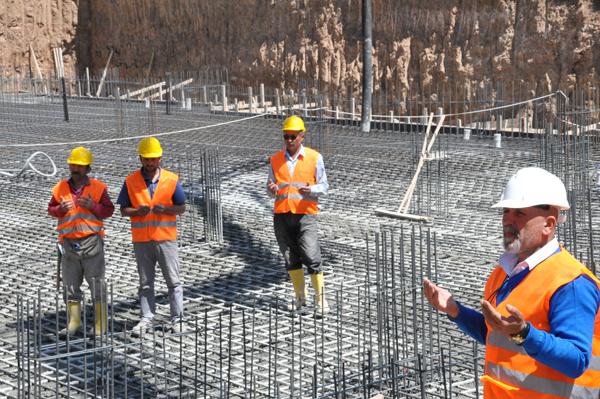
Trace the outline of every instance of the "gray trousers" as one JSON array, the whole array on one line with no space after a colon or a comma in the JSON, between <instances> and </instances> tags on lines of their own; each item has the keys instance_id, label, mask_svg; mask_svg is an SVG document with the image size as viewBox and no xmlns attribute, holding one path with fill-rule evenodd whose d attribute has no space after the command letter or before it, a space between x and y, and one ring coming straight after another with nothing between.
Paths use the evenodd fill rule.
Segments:
<instances>
[{"instance_id":1,"label":"gray trousers","mask_svg":"<svg viewBox=\"0 0 600 399\"><path fill-rule=\"evenodd\" d=\"M133 243L134 251L137 263L139 279L139 297L141 309L141 316L146 319L153 319L156 310L154 286L156 270L156 263L158 263L168 288L171 318L180 317L183 315L183 288L181 284L177 242L175 241L152 241Z\"/></svg>"},{"instance_id":2,"label":"gray trousers","mask_svg":"<svg viewBox=\"0 0 600 399\"><path fill-rule=\"evenodd\" d=\"M276 213L274 216L274 229L276 238L281 252L284 258L287 270L301 269L303 264L306 265L308 274L313 274L322 272L322 262L320 249L318 239L318 229L316 215L308 215L288 213Z\"/></svg>"},{"instance_id":3,"label":"gray trousers","mask_svg":"<svg viewBox=\"0 0 600 399\"><path fill-rule=\"evenodd\" d=\"M62 244L64 252L61 259L61 271L63 284L65 291L65 300L81 302L83 295L81 289L84 276L90 288L92 296L92 299L104 302L106 301L106 295L104 291L105 260L104 255L104 243L102 238L97 233L77 240L65 238Z\"/></svg>"}]
</instances>

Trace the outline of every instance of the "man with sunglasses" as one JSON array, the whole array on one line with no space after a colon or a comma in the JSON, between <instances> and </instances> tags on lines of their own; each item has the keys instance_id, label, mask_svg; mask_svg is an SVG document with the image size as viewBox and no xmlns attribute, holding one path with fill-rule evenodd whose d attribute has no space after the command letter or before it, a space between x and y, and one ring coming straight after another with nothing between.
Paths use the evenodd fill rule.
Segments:
<instances>
[{"instance_id":1,"label":"man with sunglasses","mask_svg":"<svg viewBox=\"0 0 600 399\"><path fill-rule=\"evenodd\" d=\"M305 129L303 120L296 116L289 116L283 123L283 132L284 148L271 157L267 189L269 195L275 198L274 209L274 229L277 241L291 279L295 294L294 309L300 313L306 312L306 292L303 264L307 266L307 271L310 276L315 296L315 308L317 315L323 316L330 310L324 295L324 283L316 217L319 211L318 197L327 193L328 185L322 156L316 151L302 145Z\"/></svg>"},{"instance_id":2,"label":"man with sunglasses","mask_svg":"<svg viewBox=\"0 0 600 399\"><path fill-rule=\"evenodd\" d=\"M570 208L564 184L558 177L540 168L528 167L519 170L508 182L500 200L493 207L503 208L502 221L505 253L501 256L485 287L481 313L458 303L448 291L424 279L424 294L433 307L448 314L461 330L486 346L484 385L484 398L600 398L600 281L584 266L566 251L557 241L556 226L564 217L559 213Z\"/></svg>"}]
</instances>

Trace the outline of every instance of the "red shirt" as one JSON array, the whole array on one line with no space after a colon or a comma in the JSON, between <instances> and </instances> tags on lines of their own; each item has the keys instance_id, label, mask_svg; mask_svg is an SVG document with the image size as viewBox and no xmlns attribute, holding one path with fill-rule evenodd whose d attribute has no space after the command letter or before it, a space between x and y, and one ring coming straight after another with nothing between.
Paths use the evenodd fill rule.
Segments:
<instances>
[{"instance_id":1,"label":"red shirt","mask_svg":"<svg viewBox=\"0 0 600 399\"><path fill-rule=\"evenodd\" d=\"M90 210L94 215L100 219L105 219L113 215L114 210L114 206L106 190L103 191L100 201L93 206ZM53 196L48 205L48 214L58 218L64 217L67 212L60 211L60 203ZM76 190L71 179L68 180L70 190L73 197L73 201L76 202L83 191L83 187L89 184L89 180Z\"/></svg>"}]
</instances>

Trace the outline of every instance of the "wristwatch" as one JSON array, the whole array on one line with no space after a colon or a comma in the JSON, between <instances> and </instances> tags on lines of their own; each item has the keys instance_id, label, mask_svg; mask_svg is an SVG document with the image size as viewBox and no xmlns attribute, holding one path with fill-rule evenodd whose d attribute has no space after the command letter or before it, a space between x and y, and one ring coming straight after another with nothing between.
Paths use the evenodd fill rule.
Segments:
<instances>
[{"instance_id":1,"label":"wristwatch","mask_svg":"<svg viewBox=\"0 0 600 399\"><path fill-rule=\"evenodd\" d=\"M527 322L525 327L522 330L517 333L510 336L510 340L517 345L522 345L528 334L530 330L530 324L531 323Z\"/></svg>"}]
</instances>

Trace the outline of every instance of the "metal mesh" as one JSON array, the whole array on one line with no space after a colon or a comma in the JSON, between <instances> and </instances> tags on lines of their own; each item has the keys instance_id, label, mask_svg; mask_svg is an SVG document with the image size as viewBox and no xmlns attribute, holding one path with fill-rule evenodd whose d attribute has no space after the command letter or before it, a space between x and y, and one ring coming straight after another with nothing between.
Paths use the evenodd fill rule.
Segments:
<instances>
[{"instance_id":1,"label":"metal mesh","mask_svg":"<svg viewBox=\"0 0 600 399\"><path fill-rule=\"evenodd\" d=\"M373 215L375 208L395 209L412 177L426 125L423 121L374 123L371 133L361 133L353 121L306 109L307 143L323 152L331 189L321 204L320 235L325 265L325 288L332 310L326 317L296 316L287 309L293 295L272 230L272 206L265 189L269 156L282 147L280 125L287 112L305 113L301 108L276 115L252 117L247 113L226 113L195 103L191 110L173 106L167 114L164 103L109 99L69 98L70 121L65 123L58 97L12 91L6 83L0 99L1 168L18 170L32 151L43 150L59 165L59 177L46 177L27 171L15 177L2 176L0 219L4 227L0 291L4 306L0 314L2 329L0 344L0 392L9 397L336 397L370 397L377 393L399 397L479 397L482 352L447 319L430 310L419 291L424 275L451 289L463 304L477 307L485 281L501 249L500 213L488 207L497 199L508 177L521 166L545 165L566 180L575 206L559 237L592 269L598 239L593 221L599 219L598 192L589 175L599 161L596 130L590 128L575 137L566 123L532 131L501 131L501 147L494 140L496 126L474 125L467 141L462 127L444 126L434 148L438 155L427 162L418 182L410 212L433 216L433 221L423 226ZM188 195L189 210L178 219L186 317L183 334L170 334L160 326L170 318L163 279L157 277L157 328L143 340L132 339L127 332L138 320L137 273L130 242L129 221L117 215L107 220L106 252L109 307L109 334L99 339L83 334L68 341L56 340L56 332L66 324L65 308L52 283L56 267L54 222L45 212L52 185L67 172L64 163L70 149L83 140L95 155L92 174L107 183L114 201L126 175L140 165L135 149L139 134L163 134L164 166L179 174ZM569 114L572 105L565 104L560 117L581 127L591 122ZM84 314L88 329L94 321L89 303ZM50 170L47 160L39 159L33 165L42 171Z\"/></svg>"}]
</instances>

